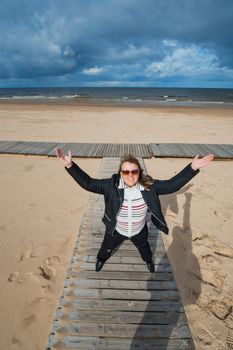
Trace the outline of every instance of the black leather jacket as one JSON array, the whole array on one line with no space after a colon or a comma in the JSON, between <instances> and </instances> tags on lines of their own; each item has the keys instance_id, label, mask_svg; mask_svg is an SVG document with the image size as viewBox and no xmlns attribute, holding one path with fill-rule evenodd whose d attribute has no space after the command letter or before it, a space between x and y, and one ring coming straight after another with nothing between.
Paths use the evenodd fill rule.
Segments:
<instances>
[{"instance_id":1,"label":"black leather jacket","mask_svg":"<svg viewBox=\"0 0 233 350\"><path fill-rule=\"evenodd\" d=\"M106 232L113 235L116 224L116 218L124 199L124 189L118 189L119 181L119 174L113 174L111 178L105 179L96 179L92 178L81 169L74 161L73 164L70 168L65 168L67 171L81 187L88 191L104 195L105 205L105 211L102 220L106 226ZM147 205L150 212L152 221L157 228L167 234L169 231L167 224L162 213L159 195L169 194L177 191L181 188L195 176L199 171L192 170L191 164L189 164L181 171L169 180L154 180L154 183L150 186L148 190L141 190L142 196Z\"/></svg>"}]
</instances>

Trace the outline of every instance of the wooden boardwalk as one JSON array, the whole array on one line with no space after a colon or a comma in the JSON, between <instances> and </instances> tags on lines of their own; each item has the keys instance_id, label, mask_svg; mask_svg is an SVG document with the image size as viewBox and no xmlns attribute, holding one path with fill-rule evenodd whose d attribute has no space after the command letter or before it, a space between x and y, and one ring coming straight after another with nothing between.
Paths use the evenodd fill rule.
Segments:
<instances>
[{"instance_id":1,"label":"wooden boardwalk","mask_svg":"<svg viewBox=\"0 0 233 350\"><path fill-rule=\"evenodd\" d=\"M229 144L198 144L176 143L152 143L148 145L149 150L153 156L158 157L173 157L180 158L178 157L188 158L193 157L198 154L200 156L204 156L210 153L214 154L215 158L232 159L233 157L233 145Z\"/></svg>"},{"instance_id":2,"label":"wooden boardwalk","mask_svg":"<svg viewBox=\"0 0 233 350\"><path fill-rule=\"evenodd\" d=\"M70 143L48 142L37 142L15 141L0 141L0 154L14 154L37 155L43 155L51 157L55 157L55 147L61 148L62 152L67 152L70 148L74 157L81 157L85 158L88 157L92 158L115 157L120 157L126 154L132 154L137 157L148 158L152 157L146 144L127 144L93 143Z\"/></svg>"},{"instance_id":3,"label":"wooden boardwalk","mask_svg":"<svg viewBox=\"0 0 233 350\"><path fill-rule=\"evenodd\" d=\"M95 272L96 255L104 235L104 225L101 221L104 205L102 196L91 194L82 220L72 258L68 270L63 292L61 296L49 339L47 349L106 350L160 350L195 349L185 314L181 302L160 234L149 221L149 239L154 256L156 273L152 274L148 271L137 250L130 241L125 241L121 246L106 263L100 272ZM119 158L102 159L99 177L108 177L115 172L119 164Z\"/></svg>"},{"instance_id":4,"label":"wooden boardwalk","mask_svg":"<svg viewBox=\"0 0 233 350\"><path fill-rule=\"evenodd\" d=\"M120 157L126 154L131 154L137 157L145 158L158 157L171 157L180 158L184 157L188 158L193 157L197 154L203 156L209 153L213 153L215 155L215 159L233 159L233 144L202 144L180 143L165 143L135 144L128 144L126 143L122 144L100 143L73 143L44 142L12 141L4 141L0 141L0 154L13 154L36 155L44 155L50 157L55 157L55 148L57 147L61 148L63 152L67 152L70 148L74 157L91 158Z\"/></svg>"}]
</instances>

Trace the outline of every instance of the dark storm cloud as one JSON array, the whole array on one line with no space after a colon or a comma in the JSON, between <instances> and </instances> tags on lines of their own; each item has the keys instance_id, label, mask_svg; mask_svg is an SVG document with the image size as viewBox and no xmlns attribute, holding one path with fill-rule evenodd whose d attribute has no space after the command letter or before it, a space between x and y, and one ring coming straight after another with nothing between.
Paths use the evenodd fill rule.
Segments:
<instances>
[{"instance_id":1,"label":"dark storm cloud","mask_svg":"<svg viewBox=\"0 0 233 350\"><path fill-rule=\"evenodd\" d=\"M138 0L95 0L86 2L74 0L67 1L61 0L32 1L26 0L17 1L5 0L0 3L0 43L1 47L0 56L0 84L9 83L15 84L25 81L36 83L37 79L44 79L44 83L52 78L59 83L78 85L93 84L126 84L137 83L147 85L156 85L166 83L170 80L179 84L191 78L191 84L203 84L212 81L216 84L219 80L225 81L228 85L232 83L233 75L233 39L231 33L231 29L233 17L233 4L231 0L182 0L178 1L168 0L147 0L143 2Z\"/></svg>"}]
</instances>

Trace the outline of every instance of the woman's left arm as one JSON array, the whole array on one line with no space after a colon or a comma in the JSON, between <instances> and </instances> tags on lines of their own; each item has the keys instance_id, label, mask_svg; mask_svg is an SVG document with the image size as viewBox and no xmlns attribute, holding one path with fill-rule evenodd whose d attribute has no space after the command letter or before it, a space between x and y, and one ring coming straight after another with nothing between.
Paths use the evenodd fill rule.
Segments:
<instances>
[{"instance_id":1,"label":"woman's left arm","mask_svg":"<svg viewBox=\"0 0 233 350\"><path fill-rule=\"evenodd\" d=\"M181 188L187 183L195 176L199 173L199 169L206 166L210 164L214 157L213 154L208 154L207 156L200 158L197 154L194 158L192 162L176 175L170 179L168 180L155 180L154 185L156 191L158 195L167 194L172 193L177 191Z\"/></svg>"}]
</instances>

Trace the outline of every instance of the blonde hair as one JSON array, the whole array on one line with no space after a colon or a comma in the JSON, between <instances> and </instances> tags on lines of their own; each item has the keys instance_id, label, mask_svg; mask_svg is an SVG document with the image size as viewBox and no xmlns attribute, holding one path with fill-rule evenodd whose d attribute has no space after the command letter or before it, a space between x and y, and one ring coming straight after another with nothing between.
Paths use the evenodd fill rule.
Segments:
<instances>
[{"instance_id":1,"label":"blonde hair","mask_svg":"<svg viewBox=\"0 0 233 350\"><path fill-rule=\"evenodd\" d=\"M153 178L151 176L143 174L143 170L140 164L139 160L131 155L126 155L122 157L121 160L119 167L118 174L120 175L122 168L123 163L128 162L134 164L138 167L139 171L139 177L138 182L145 188L143 189L149 190L149 188L154 182Z\"/></svg>"}]
</instances>

